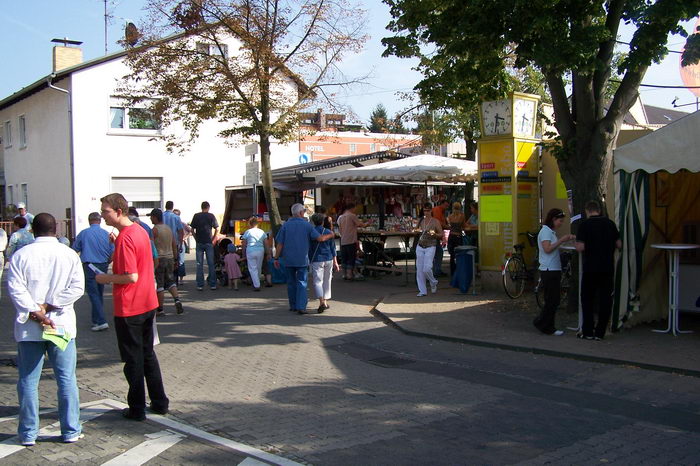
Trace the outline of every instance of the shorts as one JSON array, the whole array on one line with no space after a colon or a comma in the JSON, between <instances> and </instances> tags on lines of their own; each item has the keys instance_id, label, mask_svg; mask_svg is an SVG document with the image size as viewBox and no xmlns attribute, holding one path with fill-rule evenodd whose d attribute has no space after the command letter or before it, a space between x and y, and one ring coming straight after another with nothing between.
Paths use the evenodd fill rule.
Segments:
<instances>
[{"instance_id":1,"label":"shorts","mask_svg":"<svg viewBox=\"0 0 700 466\"><path fill-rule=\"evenodd\" d=\"M347 269L355 267L355 263L357 254L357 246L356 242L351 244L341 245L341 256L343 267Z\"/></svg>"},{"instance_id":2,"label":"shorts","mask_svg":"<svg viewBox=\"0 0 700 466\"><path fill-rule=\"evenodd\" d=\"M171 258L159 258L158 265L155 270L155 278L157 286L157 292L161 292L171 288L173 286L175 286L174 273L174 260Z\"/></svg>"}]
</instances>

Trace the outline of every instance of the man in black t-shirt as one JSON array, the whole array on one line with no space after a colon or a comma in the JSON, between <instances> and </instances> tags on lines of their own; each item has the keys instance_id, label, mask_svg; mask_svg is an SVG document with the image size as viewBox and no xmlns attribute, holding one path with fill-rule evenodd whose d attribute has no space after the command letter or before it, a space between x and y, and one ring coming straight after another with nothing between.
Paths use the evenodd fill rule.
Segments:
<instances>
[{"instance_id":1,"label":"man in black t-shirt","mask_svg":"<svg viewBox=\"0 0 700 466\"><path fill-rule=\"evenodd\" d=\"M196 259L197 267L196 276L197 290L202 291L204 286L203 257L206 252L208 271L207 281L211 290L216 290L216 278L212 238L216 237L219 226L215 216L209 212L210 204L206 201L201 203L202 212L195 214L190 224L196 243Z\"/></svg>"},{"instance_id":2,"label":"man in black t-shirt","mask_svg":"<svg viewBox=\"0 0 700 466\"><path fill-rule=\"evenodd\" d=\"M597 201L589 201L585 207L587 219L579 227L576 240L576 247L583 257L583 274L581 288L581 298L583 318L583 325L578 337L584 339L593 339L600 340L604 338L612 310L612 299L614 279L614 257L615 249L621 249L620 235L614 222L607 218L602 216L600 205ZM598 323L594 324L596 311L598 315Z\"/></svg>"}]
</instances>

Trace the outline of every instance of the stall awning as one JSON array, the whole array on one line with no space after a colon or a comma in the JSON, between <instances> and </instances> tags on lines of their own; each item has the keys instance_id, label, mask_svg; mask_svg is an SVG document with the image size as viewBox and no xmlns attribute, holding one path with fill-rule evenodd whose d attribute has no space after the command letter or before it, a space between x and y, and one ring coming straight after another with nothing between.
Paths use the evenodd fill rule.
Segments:
<instances>
[{"instance_id":1,"label":"stall awning","mask_svg":"<svg viewBox=\"0 0 700 466\"><path fill-rule=\"evenodd\" d=\"M337 157L276 169L272 171L273 183L276 188L287 191L299 191L317 186L315 176L320 174L339 171L350 168L361 167L369 165L373 165L388 160L395 160L409 157L412 155L393 151L381 151L368 154L364 154L352 156L345 156Z\"/></svg>"},{"instance_id":2,"label":"stall awning","mask_svg":"<svg viewBox=\"0 0 700 466\"><path fill-rule=\"evenodd\" d=\"M439 182L456 183L476 180L477 174L477 166L476 162L446 157L442 157L429 154L423 154L370 166L356 168L316 175L316 181L320 184L325 184L341 182L364 182L373 181L396 182Z\"/></svg>"},{"instance_id":3,"label":"stall awning","mask_svg":"<svg viewBox=\"0 0 700 466\"><path fill-rule=\"evenodd\" d=\"M630 173L640 170L650 173L661 171L673 173L683 169L693 172L700 172L700 112L694 112L658 130L615 149L613 158L615 172L620 170Z\"/></svg>"}]
</instances>

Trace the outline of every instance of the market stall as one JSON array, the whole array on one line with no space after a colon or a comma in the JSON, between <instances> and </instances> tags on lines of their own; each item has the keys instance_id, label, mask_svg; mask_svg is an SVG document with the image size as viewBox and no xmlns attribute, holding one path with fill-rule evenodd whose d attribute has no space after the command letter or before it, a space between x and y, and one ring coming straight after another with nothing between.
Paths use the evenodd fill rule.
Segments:
<instances>
[{"instance_id":1,"label":"market stall","mask_svg":"<svg viewBox=\"0 0 700 466\"><path fill-rule=\"evenodd\" d=\"M697 249L689 249L679 253L680 265L674 277L668 277L670 255L663 249L652 245L667 245L698 244L700 240L700 159L697 149L700 145L700 112L695 112L615 150L614 154L615 186L615 213L623 245L616 273L615 302L613 313L613 328L666 318L669 312L669 284L680 278L673 286L679 291L675 305L683 312L700 312L700 292L696 284L700 282L700 255Z\"/></svg>"}]
</instances>

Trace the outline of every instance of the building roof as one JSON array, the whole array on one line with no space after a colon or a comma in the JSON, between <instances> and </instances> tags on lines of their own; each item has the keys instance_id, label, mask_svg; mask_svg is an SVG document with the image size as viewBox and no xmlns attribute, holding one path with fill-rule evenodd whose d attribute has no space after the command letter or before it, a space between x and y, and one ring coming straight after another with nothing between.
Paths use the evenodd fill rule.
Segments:
<instances>
[{"instance_id":1,"label":"building roof","mask_svg":"<svg viewBox=\"0 0 700 466\"><path fill-rule=\"evenodd\" d=\"M54 83L68 76L74 72L78 71L120 58L128 54L130 50L122 50L75 65L52 73L23 88L11 95L0 101L0 111L23 99L48 87L48 82ZM299 88L308 89L308 86L300 77L285 66L282 66L283 71L292 79ZM181 38L189 34L185 32L181 32L158 41L158 43L165 42ZM133 48L136 49L149 48L154 46L151 44L146 44Z\"/></svg>"}]
</instances>

